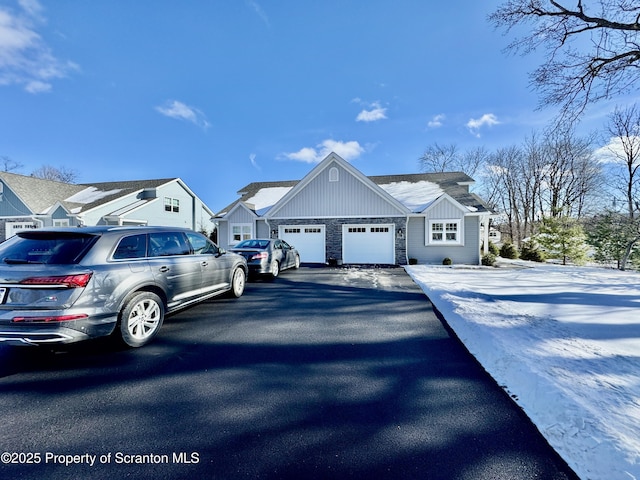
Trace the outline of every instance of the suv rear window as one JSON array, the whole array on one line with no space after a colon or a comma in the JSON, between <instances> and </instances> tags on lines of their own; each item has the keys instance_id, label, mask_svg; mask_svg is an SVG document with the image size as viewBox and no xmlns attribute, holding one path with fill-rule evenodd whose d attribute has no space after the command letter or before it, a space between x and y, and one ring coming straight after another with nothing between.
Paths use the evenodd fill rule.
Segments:
<instances>
[{"instance_id":1,"label":"suv rear window","mask_svg":"<svg viewBox=\"0 0 640 480\"><path fill-rule=\"evenodd\" d=\"M8 264L26 264L31 263L54 264L75 264L80 260L97 239L95 235L80 234L75 232L42 232L32 231L30 232L22 232L0 246L0 260Z\"/></svg>"},{"instance_id":2,"label":"suv rear window","mask_svg":"<svg viewBox=\"0 0 640 480\"><path fill-rule=\"evenodd\" d=\"M146 238L147 238L146 234L140 234L136 235L133 235L122 238L117 246L113 255L113 259L123 259L142 258L146 257Z\"/></svg>"}]
</instances>

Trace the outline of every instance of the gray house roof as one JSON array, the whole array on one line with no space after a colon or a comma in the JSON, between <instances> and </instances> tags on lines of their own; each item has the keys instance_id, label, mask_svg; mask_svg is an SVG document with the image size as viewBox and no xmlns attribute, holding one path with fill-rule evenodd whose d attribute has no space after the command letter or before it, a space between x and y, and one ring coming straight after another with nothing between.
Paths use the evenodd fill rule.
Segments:
<instances>
[{"instance_id":1,"label":"gray house roof","mask_svg":"<svg viewBox=\"0 0 640 480\"><path fill-rule=\"evenodd\" d=\"M147 189L154 189L162 185L178 180L178 178L166 178L164 179L141 180L82 184L85 188L72 198L66 199L73 201L82 203L82 211L87 211L105 204L124 196Z\"/></svg>"},{"instance_id":2,"label":"gray house roof","mask_svg":"<svg viewBox=\"0 0 640 480\"><path fill-rule=\"evenodd\" d=\"M0 178L21 200L34 215L46 214L55 205L59 203L72 213L78 213L95 208L127 195L147 189L154 189L160 186L179 179L173 178L128 181L73 184L60 182L6 172L0 172Z\"/></svg>"},{"instance_id":3,"label":"gray house roof","mask_svg":"<svg viewBox=\"0 0 640 480\"><path fill-rule=\"evenodd\" d=\"M21 200L33 214L46 214L50 208L58 202L70 210L76 206L64 201L65 199L74 195L85 188L84 186L71 184L16 174L8 172L0 172L0 178Z\"/></svg>"},{"instance_id":4,"label":"gray house roof","mask_svg":"<svg viewBox=\"0 0 640 480\"><path fill-rule=\"evenodd\" d=\"M422 211L432 202L445 193L473 212L490 212L489 206L475 194L469 192L469 186L476 182L464 172L445 172L439 173L406 174L371 176L367 177L405 206L409 211L414 213ZM244 202L260 216L300 182L299 180L289 180L276 182L254 182L247 185L237 192L241 197L218 212L215 216L222 217L240 202Z\"/></svg>"}]
</instances>

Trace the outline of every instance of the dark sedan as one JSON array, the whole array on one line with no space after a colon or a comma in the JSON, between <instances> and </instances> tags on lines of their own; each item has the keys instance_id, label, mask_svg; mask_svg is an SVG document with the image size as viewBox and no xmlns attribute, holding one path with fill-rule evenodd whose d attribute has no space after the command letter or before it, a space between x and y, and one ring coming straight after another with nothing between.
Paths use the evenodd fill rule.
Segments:
<instances>
[{"instance_id":1,"label":"dark sedan","mask_svg":"<svg viewBox=\"0 0 640 480\"><path fill-rule=\"evenodd\" d=\"M257 274L268 274L275 278L279 275L280 271L291 268L298 268L300 265L300 257L298 251L292 246L283 240L277 239L247 239L235 245L230 251L240 254L246 258L250 273Z\"/></svg>"}]
</instances>

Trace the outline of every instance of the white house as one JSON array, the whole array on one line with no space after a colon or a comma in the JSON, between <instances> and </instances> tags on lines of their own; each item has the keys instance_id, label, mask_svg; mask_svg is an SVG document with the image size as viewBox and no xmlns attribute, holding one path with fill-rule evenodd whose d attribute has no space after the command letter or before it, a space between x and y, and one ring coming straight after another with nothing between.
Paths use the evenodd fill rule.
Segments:
<instances>
[{"instance_id":1,"label":"white house","mask_svg":"<svg viewBox=\"0 0 640 480\"><path fill-rule=\"evenodd\" d=\"M0 171L0 241L8 238L21 229L51 226L114 225L161 225L187 227L197 231L204 230L210 232L214 226L211 219L214 214L180 178L81 184L70 184Z\"/></svg>"}]
</instances>

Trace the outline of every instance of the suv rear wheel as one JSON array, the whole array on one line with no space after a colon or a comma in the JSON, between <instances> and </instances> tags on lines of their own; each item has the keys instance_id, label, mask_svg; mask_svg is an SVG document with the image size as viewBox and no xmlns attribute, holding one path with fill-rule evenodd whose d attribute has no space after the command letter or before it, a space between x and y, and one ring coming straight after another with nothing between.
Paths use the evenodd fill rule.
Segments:
<instances>
[{"instance_id":1,"label":"suv rear wheel","mask_svg":"<svg viewBox=\"0 0 640 480\"><path fill-rule=\"evenodd\" d=\"M123 342L130 347L140 347L148 343L158 332L163 322L164 316L164 305L160 298L155 294L151 292L138 292L127 301L120 314L120 335Z\"/></svg>"},{"instance_id":2,"label":"suv rear wheel","mask_svg":"<svg viewBox=\"0 0 640 480\"><path fill-rule=\"evenodd\" d=\"M241 268L239 267L234 270L232 277L231 284L231 295L236 298L241 297L244 291L246 282L246 272Z\"/></svg>"}]
</instances>

